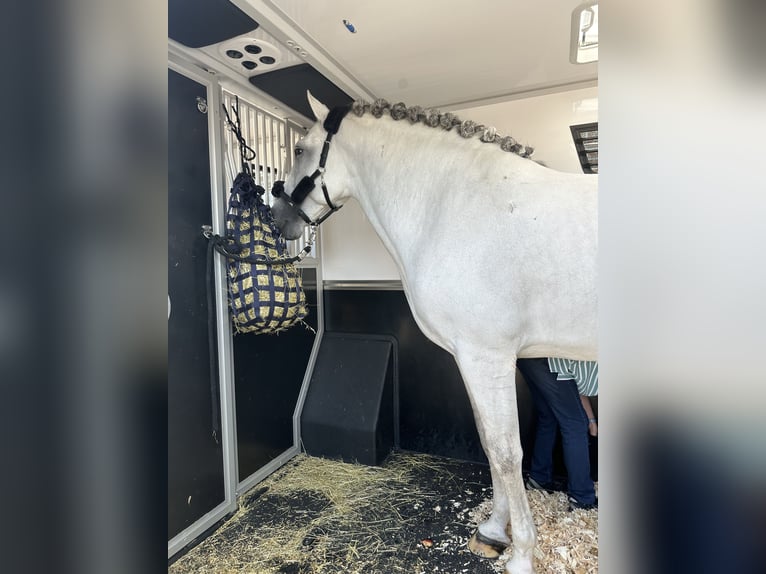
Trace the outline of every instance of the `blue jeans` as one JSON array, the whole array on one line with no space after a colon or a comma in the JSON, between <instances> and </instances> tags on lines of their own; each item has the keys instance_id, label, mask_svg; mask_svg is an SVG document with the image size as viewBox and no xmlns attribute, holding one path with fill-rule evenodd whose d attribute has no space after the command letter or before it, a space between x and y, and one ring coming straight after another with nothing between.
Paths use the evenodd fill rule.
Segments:
<instances>
[{"instance_id":1,"label":"blue jeans","mask_svg":"<svg viewBox=\"0 0 766 574\"><path fill-rule=\"evenodd\" d=\"M530 475L534 480L541 484L548 484L552 482L553 462L553 452L558 430L561 430L564 458L568 480L568 493L580 503L591 504L595 502L594 484L590 476L590 465L588 445L588 417L582 405L575 380L558 381L556 373L551 373L548 364L548 359L542 359L519 359L516 364L527 382L534 401L537 418L537 423Z\"/></svg>"}]
</instances>

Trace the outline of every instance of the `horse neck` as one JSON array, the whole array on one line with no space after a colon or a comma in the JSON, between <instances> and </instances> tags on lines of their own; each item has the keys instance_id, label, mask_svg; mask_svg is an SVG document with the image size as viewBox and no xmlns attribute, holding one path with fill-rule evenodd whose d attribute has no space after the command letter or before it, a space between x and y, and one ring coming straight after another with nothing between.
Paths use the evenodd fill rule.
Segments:
<instances>
[{"instance_id":1,"label":"horse neck","mask_svg":"<svg viewBox=\"0 0 766 574\"><path fill-rule=\"evenodd\" d=\"M445 202L460 201L449 192L454 180L454 166L461 165L460 142L447 142L442 136L457 138L456 133L430 133L431 128L409 125L404 119L399 122L361 118L349 132L346 163L353 166L351 193L358 201L370 222L393 257L404 280L411 267L417 265L418 255L428 250L428 224Z\"/></svg>"}]
</instances>

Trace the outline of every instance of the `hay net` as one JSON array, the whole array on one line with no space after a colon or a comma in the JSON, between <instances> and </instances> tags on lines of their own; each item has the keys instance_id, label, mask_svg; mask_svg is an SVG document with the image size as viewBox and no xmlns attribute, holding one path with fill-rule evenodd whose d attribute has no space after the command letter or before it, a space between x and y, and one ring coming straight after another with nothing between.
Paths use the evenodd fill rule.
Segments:
<instances>
[{"instance_id":1,"label":"hay net","mask_svg":"<svg viewBox=\"0 0 766 574\"><path fill-rule=\"evenodd\" d=\"M274 221L271 209L264 200L265 188L255 183L249 163L256 158L256 151L248 145L242 130L239 111L239 97L231 107L232 115L223 104L226 123L238 144L241 170L234 179L229 195L225 225L226 231L225 237L213 234L211 226L203 226L203 233L208 240L208 315L211 322L212 260L213 249L227 258L226 269L229 306L235 333L278 333L304 321L308 310L299 272L294 263L301 260L312 249L313 237L297 256L290 257L286 243Z\"/></svg>"},{"instance_id":2,"label":"hay net","mask_svg":"<svg viewBox=\"0 0 766 574\"><path fill-rule=\"evenodd\" d=\"M256 184L248 170L239 173L235 179L230 193L226 221L227 281L230 307L234 326L237 333L275 333L285 330L302 321L309 314L299 272L289 256L285 239L281 235L274 222L270 207L263 200L264 188Z\"/></svg>"}]
</instances>

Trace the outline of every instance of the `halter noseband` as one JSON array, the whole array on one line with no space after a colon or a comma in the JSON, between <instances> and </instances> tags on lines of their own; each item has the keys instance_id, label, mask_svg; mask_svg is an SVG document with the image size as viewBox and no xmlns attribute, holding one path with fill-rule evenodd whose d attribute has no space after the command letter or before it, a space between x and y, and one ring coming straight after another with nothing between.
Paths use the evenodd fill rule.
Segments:
<instances>
[{"instance_id":1,"label":"halter noseband","mask_svg":"<svg viewBox=\"0 0 766 574\"><path fill-rule=\"evenodd\" d=\"M303 177L290 196L284 189L284 181L278 181L274 183L271 192L273 196L285 200L301 219L311 226L317 226L342 207L332 203L324 179L325 166L332 138L338 131L342 120L350 110L350 106L342 106L331 109L322 125L327 133L320 156L319 166L312 175ZM320 182L325 201L330 210L321 217L314 221L299 207L308 195L315 187L315 180L321 176Z\"/></svg>"}]
</instances>

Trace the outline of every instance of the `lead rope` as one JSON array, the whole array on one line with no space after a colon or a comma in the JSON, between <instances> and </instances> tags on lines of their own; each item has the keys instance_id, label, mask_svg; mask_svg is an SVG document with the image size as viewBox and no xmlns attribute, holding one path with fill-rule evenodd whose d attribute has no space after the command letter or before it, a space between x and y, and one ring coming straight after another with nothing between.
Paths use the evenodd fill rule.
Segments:
<instances>
[{"instance_id":1,"label":"lead rope","mask_svg":"<svg viewBox=\"0 0 766 574\"><path fill-rule=\"evenodd\" d=\"M235 96L235 106L231 106L236 119L236 123L232 121L226 106L222 104L226 119L227 124L237 140L241 163L241 170L249 175L252 175L248 162L253 161L256 157L256 153L246 142L246 140L242 134L239 112L239 101L238 96Z\"/></svg>"},{"instance_id":2,"label":"lead rope","mask_svg":"<svg viewBox=\"0 0 766 574\"><path fill-rule=\"evenodd\" d=\"M219 437L221 432L220 425L220 399L217 356L216 347L216 335L217 331L214 294L213 258L214 248L213 243L209 241L207 247L206 270L206 291L208 314L208 347L209 354L212 409L211 415L212 435L216 443L219 444Z\"/></svg>"},{"instance_id":3,"label":"lead rope","mask_svg":"<svg viewBox=\"0 0 766 574\"><path fill-rule=\"evenodd\" d=\"M228 243L235 244L232 240L213 233L211 225L202 225L202 233L216 251L226 258L243 262L272 266L283 265L302 261L312 251L316 236L316 226L311 226L311 232L309 239L304 247L297 255L287 258L271 259L266 256L243 256L229 250Z\"/></svg>"},{"instance_id":4,"label":"lead rope","mask_svg":"<svg viewBox=\"0 0 766 574\"><path fill-rule=\"evenodd\" d=\"M216 336L217 330L214 291L214 276L213 272L214 258L213 254L214 249L225 255L225 250L216 248L226 240L212 233L212 226L202 226L204 236L208 239L206 262L206 293L208 316L208 344L210 376L212 436L216 444L220 444L219 437L221 433L220 412L220 383L218 375L218 365L216 347ZM236 124L232 120L224 104L223 108L227 123L238 142L241 164L241 170L250 175L250 170L247 162L255 159L256 153L247 143L241 132L238 95L232 110L236 118Z\"/></svg>"}]
</instances>

